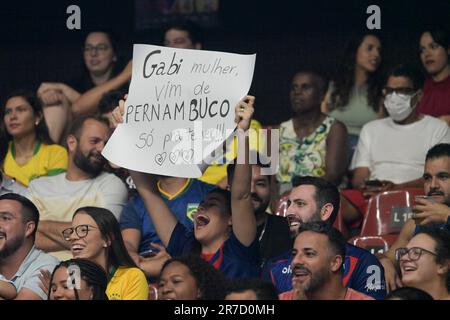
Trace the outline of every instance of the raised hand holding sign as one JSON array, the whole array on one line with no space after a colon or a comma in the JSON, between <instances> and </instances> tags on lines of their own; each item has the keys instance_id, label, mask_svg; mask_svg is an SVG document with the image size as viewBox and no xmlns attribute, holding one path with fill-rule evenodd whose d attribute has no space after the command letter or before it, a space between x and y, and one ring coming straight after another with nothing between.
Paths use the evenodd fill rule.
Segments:
<instances>
[{"instance_id":1,"label":"raised hand holding sign","mask_svg":"<svg viewBox=\"0 0 450 320\"><path fill-rule=\"evenodd\" d=\"M129 94L124 106L123 123L117 127L103 151L103 155L110 161L122 167L138 171L170 176L187 177L195 178L201 176L205 160L211 159L210 154L218 148L231 136L236 125L235 120L234 107L249 90L253 75L256 55L241 55L219 52L179 49L146 45L134 45L133 71Z\"/></svg>"}]
</instances>

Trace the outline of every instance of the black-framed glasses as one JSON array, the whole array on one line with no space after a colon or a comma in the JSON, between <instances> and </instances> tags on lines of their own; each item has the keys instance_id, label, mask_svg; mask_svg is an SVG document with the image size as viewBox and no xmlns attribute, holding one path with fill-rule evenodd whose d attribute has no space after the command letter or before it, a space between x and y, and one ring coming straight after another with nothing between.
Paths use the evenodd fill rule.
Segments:
<instances>
[{"instance_id":1,"label":"black-framed glasses","mask_svg":"<svg viewBox=\"0 0 450 320\"><path fill-rule=\"evenodd\" d=\"M423 248L417 247L414 247L410 248L400 248L396 249L395 253L395 257L397 261L400 261L407 253L409 260L414 261L415 261L419 260L423 252L436 256L437 256L437 254L433 252Z\"/></svg>"},{"instance_id":2,"label":"black-framed glasses","mask_svg":"<svg viewBox=\"0 0 450 320\"><path fill-rule=\"evenodd\" d=\"M73 228L73 227L65 229L62 232L63 237L66 241L70 241L70 239L71 235L75 232L79 239L83 238L87 236L89 232L89 230L96 229L98 229L97 228L90 225L78 225L77 227Z\"/></svg>"},{"instance_id":3,"label":"black-framed glasses","mask_svg":"<svg viewBox=\"0 0 450 320\"><path fill-rule=\"evenodd\" d=\"M94 52L94 51L102 53L106 52L110 47L109 45L104 44L100 44L95 46L89 45L84 46L83 51L86 53Z\"/></svg>"},{"instance_id":4,"label":"black-framed glasses","mask_svg":"<svg viewBox=\"0 0 450 320\"><path fill-rule=\"evenodd\" d=\"M382 92L384 96L391 94L395 92L398 94L408 95L412 95L415 91L414 88L408 87L398 87L396 88L388 87L387 86L383 88Z\"/></svg>"}]
</instances>

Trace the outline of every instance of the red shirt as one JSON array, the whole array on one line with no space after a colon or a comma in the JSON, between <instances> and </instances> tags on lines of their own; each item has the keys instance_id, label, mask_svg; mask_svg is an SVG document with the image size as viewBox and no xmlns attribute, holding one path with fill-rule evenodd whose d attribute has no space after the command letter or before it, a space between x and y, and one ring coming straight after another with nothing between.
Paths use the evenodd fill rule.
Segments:
<instances>
[{"instance_id":1,"label":"red shirt","mask_svg":"<svg viewBox=\"0 0 450 320\"><path fill-rule=\"evenodd\" d=\"M438 117L444 115L450 115L450 75L444 80L439 82L435 82L431 77L428 77L425 82L423 90L423 95L419 104L419 113L426 114L431 116Z\"/></svg>"},{"instance_id":2,"label":"red shirt","mask_svg":"<svg viewBox=\"0 0 450 320\"><path fill-rule=\"evenodd\" d=\"M350 288L347 288L347 291L345 295L344 300L375 300L374 298L369 296L365 294L354 290ZM282 300L294 300L295 296L294 295L294 290L290 290L279 295L279 299Z\"/></svg>"}]
</instances>

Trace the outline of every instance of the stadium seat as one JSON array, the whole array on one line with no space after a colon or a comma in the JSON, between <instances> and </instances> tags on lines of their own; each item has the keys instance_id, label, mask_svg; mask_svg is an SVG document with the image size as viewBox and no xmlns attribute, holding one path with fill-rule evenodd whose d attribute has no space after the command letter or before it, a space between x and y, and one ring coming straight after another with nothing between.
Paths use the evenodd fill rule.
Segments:
<instances>
[{"instance_id":1,"label":"stadium seat","mask_svg":"<svg viewBox=\"0 0 450 320\"><path fill-rule=\"evenodd\" d=\"M351 239L348 242L354 245L365 249L369 251L373 254L378 253L382 253L386 252L389 248L391 243L395 242L397 235L388 235L386 236L358 236Z\"/></svg>"},{"instance_id":2,"label":"stadium seat","mask_svg":"<svg viewBox=\"0 0 450 320\"><path fill-rule=\"evenodd\" d=\"M372 236L398 235L403 225L412 216L412 207L414 204L414 197L417 195L424 195L423 189L415 188L409 188L411 189L399 190L395 190L383 192L371 197L369 200L367 211L363 223L360 235L361 237Z\"/></svg>"}]
</instances>

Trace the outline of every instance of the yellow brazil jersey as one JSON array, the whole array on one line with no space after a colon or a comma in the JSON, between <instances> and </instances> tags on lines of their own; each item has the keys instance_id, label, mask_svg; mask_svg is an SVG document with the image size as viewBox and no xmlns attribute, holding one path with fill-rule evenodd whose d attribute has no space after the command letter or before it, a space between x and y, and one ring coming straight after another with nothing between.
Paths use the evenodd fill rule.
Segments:
<instances>
[{"instance_id":1,"label":"yellow brazil jersey","mask_svg":"<svg viewBox=\"0 0 450 320\"><path fill-rule=\"evenodd\" d=\"M14 143L10 142L8 149L8 152L4 161L3 168L5 174L26 186L28 186L30 181L35 178L42 176L53 176L66 171L68 162L68 154L65 148L56 144L49 145L39 142L34 149L33 156L27 163L20 165L15 161L15 152Z\"/></svg>"},{"instance_id":2,"label":"yellow brazil jersey","mask_svg":"<svg viewBox=\"0 0 450 320\"><path fill-rule=\"evenodd\" d=\"M213 162L199 179L204 182L212 184L217 184L227 177L227 163L236 158L237 154L237 146L238 144L236 136L233 140L234 147L227 151L224 155L223 164L217 164L217 161ZM262 125L256 120L251 120L250 127L255 130L251 131L249 136L250 146L250 150L256 150L260 151L265 149L264 141L259 141L260 138L258 134L260 129L262 129Z\"/></svg>"},{"instance_id":3,"label":"yellow brazil jersey","mask_svg":"<svg viewBox=\"0 0 450 320\"><path fill-rule=\"evenodd\" d=\"M140 269L131 267L120 267L110 272L113 274L107 286L106 293L109 300L148 300L148 291L149 293L148 283L144 273Z\"/></svg>"}]
</instances>

